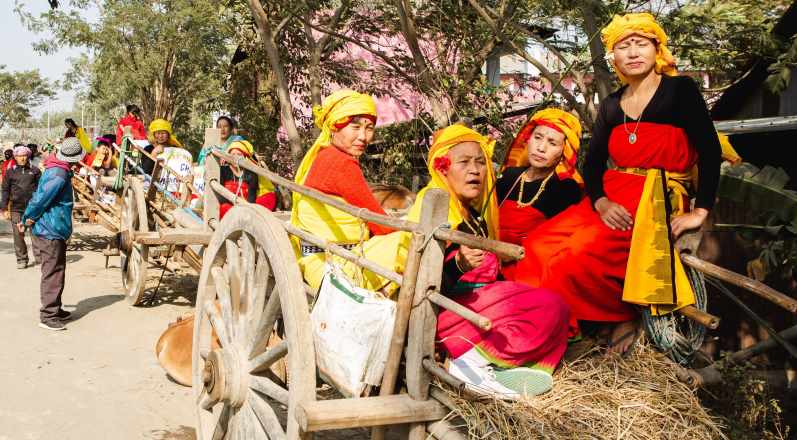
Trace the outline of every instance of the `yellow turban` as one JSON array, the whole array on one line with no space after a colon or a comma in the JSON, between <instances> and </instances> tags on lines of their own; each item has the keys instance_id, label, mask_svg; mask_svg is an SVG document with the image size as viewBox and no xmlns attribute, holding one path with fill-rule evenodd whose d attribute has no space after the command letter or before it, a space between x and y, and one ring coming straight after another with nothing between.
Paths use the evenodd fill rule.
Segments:
<instances>
[{"instance_id":1,"label":"yellow turban","mask_svg":"<svg viewBox=\"0 0 797 440\"><path fill-rule=\"evenodd\" d=\"M230 143L226 148L224 152L228 153L232 150L236 149L242 151L251 162L257 164L254 157L254 147L248 140L240 139ZM270 192L274 192L275 188L272 182L264 176L258 175L258 197Z\"/></svg>"},{"instance_id":2,"label":"yellow turban","mask_svg":"<svg viewBox=\"0 0 797 440\"><path fill-rule=\"evenodd\" d=\"M610 57L616 43L631 35L638 35L658 41L655 69L657 73L673 76L677 75L674 57L667 47L668 37L652 15L648 13L630 13L623 16L615 15L611 22L602 31L602 40ZM627 83L627 79L620 72L612 58L616 74L623 83Z\"/></svg>"},{"instance_id":3,"label":"yellow turban","mask_svg":"<svg viewBox=\"0 0 797 440\"><path fill-rule=\"evenodd\" d=\"M154 134L158 131L165 131L169 133L169 139L168 143L173 146L182 148L182 144L178 141L174 135L172 130L172 126L170 122L164 119L156 119L151 122L149 126L150 142L154 142Z\"/></svg>"},{"instance_id":4,"label":"yellow turban","mask_svg":"<svg viewBox=\"0 0 797 440\"><path fill-rule=\"evenodd\" d=\"M562 159L556 168L556 172L561 179L571 178L583 185L583 180L576 168L576 164L582 131L578 118L568 112L555 108L548 108L536 112L520 130L508 150L503 167L522 167L529 166L528 151L528 142L535 128L539 125L544 125L555 129L565 135Z\"/></svg>"},{"instance_id":5,"label":"yellow turban","mask_svg":"<svg viewBox=\"0 0 797 440\"><path fill-rule=\"evenodd\" d=\"M457 228L467 213L466 209L449 187L446 178L435 166L435 160L444 156L455 146L464 142L475 142L479 144L487 162L486 173L483 192L474 203L473 208L479 211L487 223L489 238L498 238L498 209L496 197L494 190L495 180L491 161L495 144L495 141L463 125L455 124L436 132L428 156L428 162L427 166L431 179L427 186L421 190L416 198L417 202L413 206L408 215L409 221L420 221L421 206L425 192L432 188L446 190L450 195L448 220L452 228Z\"/></svg>"}]
</instances>

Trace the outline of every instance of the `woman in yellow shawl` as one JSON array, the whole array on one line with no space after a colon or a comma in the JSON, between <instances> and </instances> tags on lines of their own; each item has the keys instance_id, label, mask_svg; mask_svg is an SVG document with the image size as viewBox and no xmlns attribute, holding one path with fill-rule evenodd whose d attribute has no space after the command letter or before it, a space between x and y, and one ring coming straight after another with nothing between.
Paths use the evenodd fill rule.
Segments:
<instances>
[{"instance_id":1,"label":"woman in yellow shawl","mask_svg":"<svg viewBox=\"0 0 797 440\"><path fill-rule=\"evenodd\" d=\"M165 149L171 147L181 149L187 153L182 144L178 141L173 132L171 123L164 119L154 119L149 126L149 137L150 145L144 147L146 151L157 157L163 153ZM151 174L155 162L147 157L141 157L142 168L147 174Z\"/></svg>"},{"instance_id":2,"label":"woman in yellow shawl","mask_svg":"<svg viewBox=\"0 0 797 440\"><path fill-rule=\"evenodd\" d=\"M296 173L294 181L345 201L351 205L363 208L382 215L387 215L370 191L359 164L359 159L372 139L376 120L376 106L371 96L346 89L334 92L325 99L322 105L313 109L316 124L321 131L320 135L305 155ZM291 222L297 227L345 247L352 248L374 236L393 232L388 228L364 222L358 218L298 193L294 193ZM326 258L322 249L307 243L299 243L300 258L299 264L309 285L317 288L323 276Z\"/></svg>"},{"instance_id":3,"label":"woman in yellow shawl","mask_svg":"<svg viewBox=\"0 0 797 440\"><path fill-rule=\"evenodd\" d=\"M464 306L489 318L492 323L491 330L483 331L450 311L443 311L438 315L437 338L442 349L450 355L449 372L464 381L474 391L502 398L514 399L522 395L537 395L550 390L553 383L551 374L563 355L566 347L568 310L560 296L544 289L536 289L514 282L500 281L500 262L494 254L465 246L451 245L446 248L443 273L442 292ZM494 141L463 125L453 125L436 133L429 154L428 165L431 181L419 194L409 214L409 220L419 221L425 192L433 188L442 189L449 193L449 223L453 229L494 239L498 232L498 214L491 163ZM403 267L404 260L396 265Z\"/></svg>"},{"instance_id":4,"label":"woman in yellow shawl","mask_svg":"<svg viewBox=\"0 0 797 440\"><path fill-rule=\"evenodd\" d=\"M585 188L589 197L536 229L524 242L528 256L517 265L515 279L533 286L547 287L563 296L571 309L571 336L579 333L579 320L614 323L609 342L610 350L623 353L629 349L639 331L637 320L639 306L649 307L652 314L665 313L694 302L694 295L672 242L684 231L701 227L714 203L720 168L720 145L705 103L695 82L688 77L676 76L675 62L667 46L667 36L650 13L633 13L615 17L602 33L609 58L623 86L602 101L594 127L584 167ZM700 174L694 209L690 211L689 192L692 180L691 171L695 165Z\"/></svg>"}]
</instances>

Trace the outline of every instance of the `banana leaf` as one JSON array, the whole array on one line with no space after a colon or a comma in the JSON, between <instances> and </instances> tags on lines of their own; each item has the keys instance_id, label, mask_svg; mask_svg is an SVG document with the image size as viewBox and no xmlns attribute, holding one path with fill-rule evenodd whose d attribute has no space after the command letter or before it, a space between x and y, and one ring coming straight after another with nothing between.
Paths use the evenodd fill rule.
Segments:
<instances>
[{"instance_id":1,"label":"banana leaf","mask_svg":"<svg viewBox=\"0 0 797 440\"><path fill-rule=\"evenodd\" d=\"M775 216L777 220L776 224L787 225L790 230L797 228L797 192L784 189L790 177L782 169L769 166L760 169L748 163L744 163L736 166L723 166L718 189L718 198L731 201L734 205L757 214L770 214Z\"/></svg>"}]
</instances>

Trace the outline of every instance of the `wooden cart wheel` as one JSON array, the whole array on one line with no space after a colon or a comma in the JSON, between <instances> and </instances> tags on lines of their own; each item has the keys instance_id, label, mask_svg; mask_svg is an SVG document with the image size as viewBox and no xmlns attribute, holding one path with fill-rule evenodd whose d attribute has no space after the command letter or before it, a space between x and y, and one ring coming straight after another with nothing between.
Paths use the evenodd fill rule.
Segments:
<instances>
[{"instance_id":1,"label":"wooden cart wheel","mask_svg":"<svg viewBox=\"0 0 797 440\"><path fill-rule=\"evenodd\" d=\"M120 228L124 243L120 246L121 258L122 279L128 302L133 305L140 305L143 301L147 274L149 251L149 246L145 245L132 243L132 236L134 232L149 232L145 195L142 184L138 179L130 178L125 187L121 211Z\"/></svg>"},{"instance_id":2,"label":"wooden cart wheel","mask_svg":"<svg viewBox=\"0 0 797 440\"><path fill-rule=\"evenodd\" d=\"M266 209L258 206L237 206L228 212L217 228L205 252L197 296L193 342L193 389L198 415L197 440L226 439L305 438L294 417L296 406L303 402L315 400L316 377L315 358L308 305L298 264L284 228ZM287 356L290 389L270 369L271 365ZM283 341L270 347L269 340L275 327L280 329ZM282 424L275 408L287 405L287 422Z\"/></svg>"}]
</instances>

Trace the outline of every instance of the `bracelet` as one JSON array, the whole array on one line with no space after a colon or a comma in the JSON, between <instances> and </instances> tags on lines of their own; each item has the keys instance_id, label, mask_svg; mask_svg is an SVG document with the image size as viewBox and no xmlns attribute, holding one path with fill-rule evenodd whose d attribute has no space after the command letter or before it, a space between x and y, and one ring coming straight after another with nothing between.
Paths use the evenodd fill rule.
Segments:
<instances>
[{"instance_id":1,"label":"bracelet","mask_svg":"<svg viewBox=\"0 0 797 440\"><path fill-rule=\"evenodd\" d=\"M468 272L461 267L457 257L460 254L458 254L454 257L455 263L455 265L458 270L463 273L463 274Z\"/></svg>"}]
</instances>

